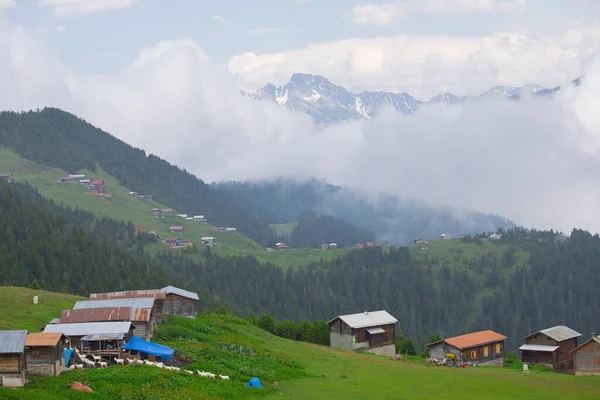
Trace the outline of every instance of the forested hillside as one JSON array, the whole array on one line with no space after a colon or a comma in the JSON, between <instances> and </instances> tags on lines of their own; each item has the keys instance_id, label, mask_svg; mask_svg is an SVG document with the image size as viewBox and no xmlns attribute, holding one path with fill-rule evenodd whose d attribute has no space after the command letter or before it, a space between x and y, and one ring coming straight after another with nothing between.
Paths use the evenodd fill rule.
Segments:
<instances>
[{"instance_id":1,"label":"forested hillside","mask_svg":"<svg viewBox=\"0 0 600 400\"><path fill-rule=\"evenodd\" d=\"M153 155L147 155L143 150L132 147L111 135L89 124L73 115L55 108L46 108L40 111L20 112L0 112L0 145L11 148L24 157L38 163L59 168L72 173L85 169L95 171L99 165L107 172L118 179L123 186L140 193L152 194L156 200L173 208L189 214L206 214L215 225L234 226L241 232L265 245L272 236L268 223L217 193L208 185L193 175Z\"/></svg>"},{"instance_id":2,"label":"forested hillside","mask_svg":"<svg viewBox=\"0 0 600 400\"><path fill-rule=\"evenodd\" d=\"M211 185L220 193L236 201L240 205L272 224L294 222L303 211L312 210L344 220L374 233L378 241L400 244L409 244L415 237L436 238L446 232L456 236L463 233L471 234L515 227L514 223L498 216L462 210L460 212L448 207L432 207L419 200L404 198L392 195L365 193L351 188L335 186L319 180L299 181L281 179L274 181L246 182L225 182Z\"/></svg>"},{"instance_id":3,"label":"forested hillside","mask_svg":"<svg viewBox=\"0 0 600 400\"><path fill-rule=\"evenodd\" d=\"M323 244L335 243L340 247L352 246L358 243L363 243L376 240L373 232L357 227L350 223L331 216L320 214L314 211L303 211L298 217L296 226L294 227L290 236L290 244L294 247L303 248L308 247L313 248L318 247Z\"/></svg>"}]
</instances>

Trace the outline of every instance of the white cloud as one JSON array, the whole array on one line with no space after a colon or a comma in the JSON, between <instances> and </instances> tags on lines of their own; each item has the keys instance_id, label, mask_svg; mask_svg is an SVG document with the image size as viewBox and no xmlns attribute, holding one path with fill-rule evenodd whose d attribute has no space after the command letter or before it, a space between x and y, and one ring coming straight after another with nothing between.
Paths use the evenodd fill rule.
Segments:
<instances>
[{"instance_id":1,"label":"white cloud","mask_svg":"<svg viewBox=\"0 0 600 400\"><path fill-rule=\"evenodd\" d=\"M266 102L251 101L240 96L234 77L213 61L191 40L166 41L142 50L132 63L116 75L74 75L42 51L46 46L35 41L21 28L0 29L0 58L9 62L0 64L0 107L21 109L43 105L62 106L128 142L164 157L206 179L229 179L318 176L335 183L358 187L375 192L387 192L422 198L430 202L497 213L527 225L568 231L574 226L600 232L600 188L595 171L600 167L600 122L597 111L600 93L600 58L592 59L586 66L586 77L580 88L560 90L555 100L525 99L519 102L492 102L454 107L430 107L412 117L389 111L370 121L349 123L320 130L314 128L309 117Z\"/></svg>"},{"instance_id":2,"label":"white cloud","mask_svg":"<svg viewBox=\"0 0 600 400\"><path fill-rule=\"evenodd\" d=\"M523 11L525 7L525 0L403 0L399 1L386 3L380 5L371 3L363 5L358 4L353 6L351 11L353 22L357 25L369 25L386 26L404 19L410 14L414 13L433 14L461 14L477 12L519 13Z\"/></svg>"},{"instance_id":3,"label":"white cloud","mask_svg":"<svg viewBox=\"0 0 600 400\"><path fill-rule=\"evenodd\" d=\"M229 20L221 15L214 14L210 17L214 20L225 24L229 23Z\"/></svg>"},{"instance_id":4,"label":"white cloud","mask_svg":"<svg viewBox=\"0 0 600 400\"><path fill-rule=\"evenodd\" d=\"M133 5L139 0L40 0L40 5L52 8L54 13L58 16L63 17L71 17L99 12L109 10L123 9Z\"/></svg>"},{"instance_id":5,"label":"white cloud","mask_svg":"<svg viewBox=\"0 0 600 400\"><path fill-rule=\"evenodd\" d=\"M254 29L249 32L252 34L265 34L280 33L285 31L284 29L280 28L271 28L267 27L265 28L260 28Z\"/></svg>"},{"instance_id":6,"label":"white cloud","mask_svg":"<svg viewBox=\"0 0 600 400\"><path fill-rule=\"evenodd\" d=\"M355 5L352 9L353 22L357 25L371 25L384 26L388 25L394 21L405 17L408 8L407 4L399 3L392 3L380 5L371 4L361 5Z\"/></svg>"},{"instance_id":7,"label":"white cloud","mask_svg":"<svg viewBox=\"0 0 600 400\"><path fill-rule=\"evenodd\" d=\"M17 2L14 0L0 0L0 9L4 9L13 8L17 6Z\"/></svg>"},{"instance_id":8,"label":"white cloud","mask_svg":"<svg viewBox=\"0 0 600 400\"><path fill-rule=\"evenodd\" d=\"M228 64L229 71L237 75L244 88L254 89L268 83L285 84L293 73L302 72L323 75L335 83L355 91L370 90L405 91L421 98L428 98L439 93L476 94L496 85L521 85L533 83L552 85L571 80L577 77L581 63L600 48L600 27L578 27L560 33L555 37L521 33L501 33L484 37L417 36L403 35L365 39L348 39L310 45L305 48L270 54L247 53L232 57Z\"/></svg>"},{"instance_id":9,"label":"white cloud","mask_svg":"<svg viewBox=\"0 0 600 400\"><path fill-rule=\"evenodd\" d=\"M67 31L67 30L66 26L62 25L60 25L56 27L56 31L59 33L63 33Z\"/></svg>"}]
</instances>

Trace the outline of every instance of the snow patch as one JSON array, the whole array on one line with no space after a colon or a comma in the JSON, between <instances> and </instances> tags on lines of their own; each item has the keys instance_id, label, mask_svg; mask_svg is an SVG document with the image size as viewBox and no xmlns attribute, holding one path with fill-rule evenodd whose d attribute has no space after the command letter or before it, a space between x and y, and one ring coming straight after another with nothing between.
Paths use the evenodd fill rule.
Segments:
<instances>
[{"instance_id":1,"label":"snow patch","mask_svg":"<svg viewBox=\"0 0 600 400\"><path fill-rule=\"evenodd\" d=\"M287 103L289 96L289 90L287 89L286 88L283 94L284 95L281 95L277 94L276 99L277 103L280 105L284 105Z\"/></svg>"},{"instance_id":2,"label":"snow patch","mask_svg":"<svg viewBox=\"0 0 600 400\"><path fill-rule=\"evenodd\" d=\"M370 119L369 111L368 107L364 106L362 101L359 97L355 97L355 109L359 114L368 119Z\"/></svg>"},{"instance_id":3,"label":"snow patch","mask_svg":"<svg viewBox=\"0 0 600 400\"><path fill-rule=\"evenodd\" d=\"M316 102L320 99L321 95L316 91L313 88L312 91L313 95L312 95L308 97L304 97L304 100L307 101L312 102Z\"/></svg>"}]
</instances>

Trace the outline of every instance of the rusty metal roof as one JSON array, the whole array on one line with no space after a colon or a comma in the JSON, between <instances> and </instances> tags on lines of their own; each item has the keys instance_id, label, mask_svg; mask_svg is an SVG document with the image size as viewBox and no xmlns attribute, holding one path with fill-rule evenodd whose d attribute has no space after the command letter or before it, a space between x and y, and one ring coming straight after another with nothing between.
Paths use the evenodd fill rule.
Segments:
<instances>
[{"instance_id":1,"label":"rusty metal roof","mask_svg":"<svg viewBox=\"0 0 600 400\"><path fill-rule=\"evenodd\" d=\"M38 332L34 333L29 333L26 338L25 345L27 347L51 347L56 346L63 336L63 333L51 333Z\"/></svg>"},{"instance_id":2,"label":"rusty metal roof","mask_svg":"<svg viewBox=\"0 0 600 400\"><path fill-rule=\"evenodd\" d=\"M506 336L497 333L490 330L486 330L484 331L476 332L463 335L451 338L444 339L445 342L458 349L465 349L477 346L504 340L506 339Z\"/></svg>"},{"instance_id":3,"label":"rusty metal roof","mask_svg":"<svg viewBox=\"0 0 600 400\"><path fill-rule=\"evenodd\" d=\"M131 318L131 321L140 322L145 322L150 321L152 309L150 308L132 308L130 320Z\"/></svg>"},{"instance_id":4,"label":"rusty metal roof","mask_svg":"<svg viewBox=\"0 0 600 400\"><path fill-rule=\"evenodd\" d=\"M529 337L538 333L541 333L558 342L574 338L581 336L580 333L564 325L557 326L541 330L533 333L526 337Z\"/></svg>"},{"instance_id":5,"label":"rusty metal roof","mask_svg":"<svg viewBox=\"0 0 600 400\"><path fill-rule=\"evenodd\" d=\"M60 322L61 324L70 323L99 322L106 321L123 321L130 320L132 312L132 307L100 307L98 308L90 308L67 310L62 311Z\"/></svg>"},{"instance_id":6,"label":"rusty metal roof","mask_svg":"<svg viewBox=\"0 0 600 400\"><path fill-rule=\"evenodd\" d=\"M167 292L161 289L153 289L151 290L143 290L121 291L117 292L97 293L92 293L90 296L90 300L111 300L115 299L138 298L144 298L165 299Z\"/></svg>"},{"instance_id":7,"label":"rusty metal roof","mask_svg":"<svg viewBox=\"0 0 600 400\"><path fill-rule=\"evenodd\" d=\"M0 353L22 353L24 350L25 342L28 332L27 330L7 330L3 331L0 331Z\"/></svg>"}]
</instances>

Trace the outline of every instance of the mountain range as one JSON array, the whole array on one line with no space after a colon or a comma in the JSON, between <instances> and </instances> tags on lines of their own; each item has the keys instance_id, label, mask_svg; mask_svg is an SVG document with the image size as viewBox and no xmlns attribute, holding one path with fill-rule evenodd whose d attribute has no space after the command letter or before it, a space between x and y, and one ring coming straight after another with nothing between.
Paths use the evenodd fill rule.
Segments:
<instances>
[{"instance_id":1,"label":"mountain range","mask_svg":"<svg viewBox=\"0 0 600 400\"><path fill-rule=\"evenodd\" d=\"M381 109L392 107L397 111L409 115L416 113L420 108L436 104L443 104L452 105L469 101L473 101L493 99L505 99L518 100L524 95L550 95L559 90L560 86L548 88L533 84L520 87L502 86L496 86L476 96L462 96L450 93L439 94L428 100L419 100L405 92L399 93L379 91L367 91L357 94L351 92L341 86L335 85L323 76L300 73L295 73L285 86L276 86L270 83L254 91L240 91L247 99L270 101L297 111L309 114L317 125L326 125L355 120L370 119L376 115ZM571 83L577 86L580 82L580 77Z\"/></svg>"}]
</instances>

